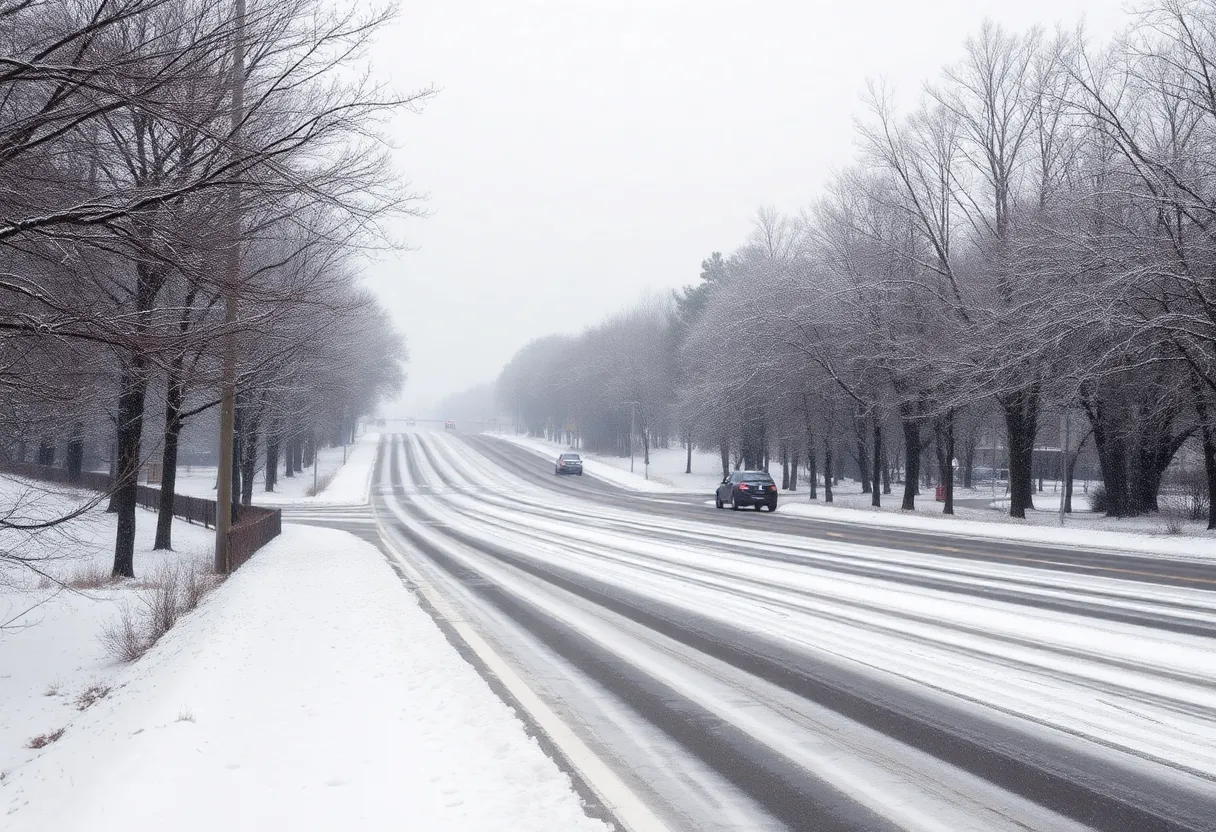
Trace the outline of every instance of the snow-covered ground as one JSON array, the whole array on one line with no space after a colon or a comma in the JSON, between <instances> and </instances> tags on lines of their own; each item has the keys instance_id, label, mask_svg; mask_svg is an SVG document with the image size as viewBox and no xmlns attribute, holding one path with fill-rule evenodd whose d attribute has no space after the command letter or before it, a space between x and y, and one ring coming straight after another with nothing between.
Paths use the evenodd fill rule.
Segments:
<instances>
[{"instance_id":1,"label":"snow-covered ground","mask_svg":"<svg viewBox=\"0 0 1216 832\"><path fill-rule=\"evenodd\" d=\"M0 816L5 830L262 830L604 830L607 826L586 816L569 780L423 612L375 548L344 532L287 524L284 533L208 597L135 664L115 667L96 654L96 640L81 632L90 618L75 609L1 640L7 777L0 784ZM94 674L102 678L111 692L82 712L68 703ZM64 727L63 736L40 751L12 750L13 740ZM42 650L12 648L15 637L42 645ZM60 696L42 695L57 678L64 683ZM62 645L59 654L45 655L51 641Z\"/></svg>"},{"instance_id":2,"label":"snow-covered ground","mask_svg":"<svg viewBox=\"0 0 1216 832\"><path fill-rule=\"evenodd\" d=\"M781 512L824 520L937 531L980 537L1102 548L1175 556L1216 557L1216 533L1206 531L1204 522L1190 521L1178 524L1176 533L1168 533L1167 520L1153 516L1119 520L1089 512L1087 497L1078 483L1073 496L1074 512L1066 517L1064 528L1059 528L1059 495L1048 482L1046 491L1035 494L1036 510L1029 512L1026 520L1014 520L998 509L1007 505L1007 497L998 490L995 497L989 489L956 489L956 499L974 501L974 505L957 505L953 519L942 515L942 504L935 502L931 491L921 493L915 512L900 512L901 485L893 486L893 494L882 496L882 509L870 507L871 495L862 493L858 481L844 480L833 488L834 503L824 504L822 485L816 501L810 501L804 480L798 492L782 492ZM649 478L644 478L640 457L634 457L635 473L629 473L630 459L582 452L586 473L634 490L705 494L709 503L720 478L720 463L716 454L693 450L692 474L685 474L686 450L681 448L651 450ZM547 457L554 457L568 447L531 437L503 436L507 440ZM779 479L779 464L772 469Z\"/></svg>"},{"instance_id":3,"label":"snow-covered ground","mask_svg":"<svg viewBox=\"0 0 1216 832\"><path fill-rule=\"evenodd\" d=\"M256 505L275 507L302 504L362 504L367 502L370 478L380 434L369 432L359 436L354 443L343 448L339 447L319 449L316 476L319 493L315 496L307 495L314 485L314 473L312 465L293 477L285 477L280 473L273 493L264 492L264 470L259 470L255 476L254 501ZM184 466L178 472L176 486L179 493L210 499L215 499L216 468L209 466Z\"/></svg>"},{"instance_id":4,"label":"snow-covered ground","mask_svg":"<svg viewBox=\"0 0 1216 832\"><path fill-rule=\"evenodd\" d=\"M138 508L134 564L138 580L112 583L107 580L112 568L116 517L105 513L103 503L66 525L32 536L8 530L0 532L0 549L28 559L42 575L26 567L0 561L0 719L0 775L9 774L42 753L27 747L35 737L51 733L84 716L78 708L87 701L89 691L114 690L124 669L107 650L100 638L104 629L118 620L125 605L141 615L151 597L151 586L165 569L179 566L205 572L210 564L214 532L179 521L174 522L174 551L152 551L156 514ZM22 504L26 519L57 517L91 501L93 494L0 477L0 508Z\"/></svg>"}]
</instances>

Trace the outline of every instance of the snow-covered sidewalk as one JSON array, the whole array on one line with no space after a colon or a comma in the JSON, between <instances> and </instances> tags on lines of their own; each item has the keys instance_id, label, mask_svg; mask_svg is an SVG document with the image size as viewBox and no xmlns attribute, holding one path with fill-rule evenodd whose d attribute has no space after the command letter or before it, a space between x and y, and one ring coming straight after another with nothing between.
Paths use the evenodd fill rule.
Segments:
<instances>
[{"instance_id":1,"label":"snow-covered sidewalk","mask_svg":"<svg viewBox=\"0 0 1216 832\"><path fill-rule=\"evenodd\" d=\"M277 538L181 621L138 662L117 673L111 694L75 717L59 740L0 781L0 817L7 832L53 830L200 830L517 830L567 832L608 828L585 814L569 780L471 666L458 655L374 547L344 532L288 524Z\"/></svg>"}]
</instances>

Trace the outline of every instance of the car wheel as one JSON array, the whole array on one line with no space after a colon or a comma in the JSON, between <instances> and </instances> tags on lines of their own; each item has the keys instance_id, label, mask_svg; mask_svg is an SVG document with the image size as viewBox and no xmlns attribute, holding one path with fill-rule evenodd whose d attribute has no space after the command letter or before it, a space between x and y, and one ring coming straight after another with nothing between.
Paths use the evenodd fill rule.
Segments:
<instances>
[{"instance_id":1,"label":"car wheel","mask_svg":"<svg viewBox=\"0 0 1216 832\"><path fill-rule=\"evenodd\" d=\"M753 507L756 512L761 511L762 507L762 505L761 504L757 504L753 506Z\"/></svg>"},{"instance_id":2,"label":"car wheel","mask_svg":"<svg viewBox=\"0 0 1216 832\"><path fill-rule=\"evenodd\" d=\"M720 498L716 496L715 499L716 509L721 510L725 506Z\"/></svg>"},{"instance_id":3,"label":"car wheel","mask_svg":"<svg viewBox=\"0 0 1216 832\"><path fill-rule=\"evenodd\" d=\"M736 498L732 497L731 506L733 511L737 511L741 508Z\"/></svg>"},{"instance_id":4,"label":"car wheel","mask_svg":"<svg viewBox=\"0 0 1216 832\"><path fill-rule=\"evenodd\" d=\"M772 503L768 505L768 510L771 512L775 512L777 507L776 503Z\"/></svg>"}]
</instances>

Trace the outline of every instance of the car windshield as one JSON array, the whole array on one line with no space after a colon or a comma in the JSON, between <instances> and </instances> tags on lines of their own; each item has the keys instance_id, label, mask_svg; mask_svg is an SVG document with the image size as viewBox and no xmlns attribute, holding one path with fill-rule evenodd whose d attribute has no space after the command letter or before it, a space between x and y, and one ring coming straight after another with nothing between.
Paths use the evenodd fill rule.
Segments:
<instances>
[{"instance_id":1,"label":"car windshield","mask_svg":"<svg viewBox=\"0 0 1216 832\"><path fill-rule=\"evenodd\" d=\"M742 481L751 484L761 484L765 485L772 484L774 482L771 477L761 475L759 476L745 476Z\"/></svg>"},{"instance_id":2,"label":"car windshield","mask_svg":"<svg viewBox=\"0 0 1216 832\"><path fill-rule=\"evenodd\" d=\"M568 454L562 454L560 458L567 460L579 460L579 454L572 454L566 453Z\"/></svg>"}]
</instances>

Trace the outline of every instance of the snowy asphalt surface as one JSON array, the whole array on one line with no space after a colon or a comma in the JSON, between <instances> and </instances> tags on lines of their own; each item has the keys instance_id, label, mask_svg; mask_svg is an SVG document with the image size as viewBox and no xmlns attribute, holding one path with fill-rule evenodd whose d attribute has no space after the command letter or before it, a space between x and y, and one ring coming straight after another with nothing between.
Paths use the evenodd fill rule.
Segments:
<instances>
[{"instance_id":1,"label":"snowy asphalt surface","mask_svg":"<svg viewBox=\"0 0 1216 832\"><path fill-rule=\"evenodd\" d=\"M550 460L490 437L418 432L385 439L374 479L373 501L379 524L335 508L329 520L373 536L383 533L535 686L538 692L673 829L960 830L1216 830L1216 568L1201 562L1121 555L713 509L706 499L628 492L589 477L556 478Z\"/></svg>"}]
</instances>

